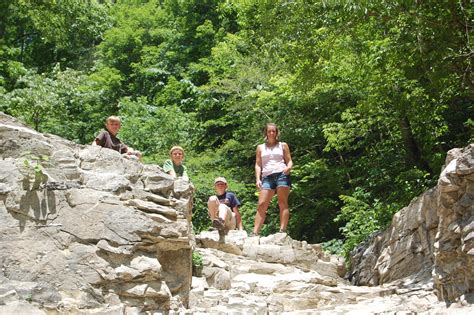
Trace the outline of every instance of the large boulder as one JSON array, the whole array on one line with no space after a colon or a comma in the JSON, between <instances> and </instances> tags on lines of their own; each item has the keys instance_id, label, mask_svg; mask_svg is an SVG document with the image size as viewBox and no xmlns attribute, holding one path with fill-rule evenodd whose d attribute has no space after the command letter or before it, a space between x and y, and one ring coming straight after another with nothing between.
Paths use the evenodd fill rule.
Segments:
<instances>
[{"instance_id":1,"label":"large boulder","mask_svg":"<svg viewBox=\"0 0 474 315\"><path fill-rule=\"evenodd\" d=\"M174 180L159 167L123 158L118 152L96 146L82 146L52 135L42 134L28 128L11 117L0 112L0 313L10 313L14 310L27 313L120 313L164 312L187 308L191 283L192 226L191 221L192 196L194 189L191 183L181 180Z\"/></svg>"},{"instance_id":2,"label":"large boulder","mask_svg":"<svg viewBox=\"0 0 474 315\"><path fill-rule=\"evenodd\" d=\"M395 214L389 228L372 236L370 240L355 250L352 256L350 278L353 283L359 285L378 285L409 277L414 281L433 283L439 299L449 302L461 300L471 300L474 289L474 143L463 149L454 149L448 152L447 158L436 187L429 190L417 198L412 203Z\"/></svg>"}]
</instances>

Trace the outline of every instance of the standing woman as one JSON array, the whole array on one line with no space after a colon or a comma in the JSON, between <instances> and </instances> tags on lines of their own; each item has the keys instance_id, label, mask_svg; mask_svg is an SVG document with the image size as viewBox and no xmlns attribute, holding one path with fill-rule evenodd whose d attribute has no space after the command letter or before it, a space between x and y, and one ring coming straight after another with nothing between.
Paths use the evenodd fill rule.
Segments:
<instances>
[{"instance_id":1,"label":"standing woman","mask_svg":"<svg viewBox=\"0 0 474 315\"><path fill-rule=\"evenodd\" d=\"M280 213L280 232L286 233L289 217L289 211L288 200L291 184L290 174L293 164L290 153L289 146L284 142L279 142L279 131L277 126L273 123L268 123L264 129L265 143L261 144L257 146L256 155L255 171L256 179L256 187L260 190L258 203L253 232L254 235L258 235L265 220L267 210L272 197L277 194Z\"/></svg>"}]
</instances>

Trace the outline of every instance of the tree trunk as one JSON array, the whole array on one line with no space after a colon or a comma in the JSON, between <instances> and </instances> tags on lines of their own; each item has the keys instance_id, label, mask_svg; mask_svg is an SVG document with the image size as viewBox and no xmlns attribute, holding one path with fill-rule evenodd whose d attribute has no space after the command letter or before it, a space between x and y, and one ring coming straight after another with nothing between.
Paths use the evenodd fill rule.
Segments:
<instances>
[{"instance_id":1,"label":"tree trunk","mask_svg":"<svg viewBox=\"0 0 474 315\"><path fill-rule=\"evenodd\" d=\"M416 166L421 169L425 170L431 173L432 172L428 163L422 158L421 152L412 132L410 121L406 115L402 115L399 120L401 130L402 138L404 143L406 155L406 161L408 165Z\"/></svg>"}]
</instances>

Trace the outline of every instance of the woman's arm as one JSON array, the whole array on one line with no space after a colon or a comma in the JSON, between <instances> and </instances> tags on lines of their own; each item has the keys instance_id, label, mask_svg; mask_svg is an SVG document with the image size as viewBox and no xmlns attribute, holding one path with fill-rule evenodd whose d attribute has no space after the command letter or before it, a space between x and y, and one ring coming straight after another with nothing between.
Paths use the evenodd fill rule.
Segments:
<instances>
[{"instance_id":1,"label":"woman's arm","mask_svg":"<svg viewBox=\"0 0 474 315\"><path fill-rule=\"evenodd\" d=\"M256 156L255 171L256 181L256 185L259 190L261 189L261 174L262 166L261 151L261 147L262 146L258 145L256 151Z\"/></svg>"},{"instance_id":2,"label":"woman's arm","mask_svg":"<svg viewBox=\"0 0 474 315\"><path fill-rule=\"evenodd\" d=\"M284 174L289 175L293 166L293 164L289 147L287 143L282 143L284 156L286 167L283 171Z\"/></svg>"}]
</instances>

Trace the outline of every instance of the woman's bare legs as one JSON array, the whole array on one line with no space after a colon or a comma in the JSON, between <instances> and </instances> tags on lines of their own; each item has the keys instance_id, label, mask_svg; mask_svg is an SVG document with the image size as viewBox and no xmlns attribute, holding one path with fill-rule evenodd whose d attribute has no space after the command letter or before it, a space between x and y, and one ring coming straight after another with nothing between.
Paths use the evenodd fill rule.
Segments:
<instances>
[{"instance_id":1,"label":"woman's bare legs","mask_svg":"<svg viewBox=\"0 0 474 315\"><path fill-rule=\"evenodd\" d=\"M289 220L290 212L289 214L289 209L288 200L290 189L289 187L278 187L277 190L278 203L280 211L280 231L286 231Z\"/></svg>"},{"instance_id":2,"label":"woman's bare legs","mask_svg":"<svg viewBox=\"0 0 474 315\"><path fill-rule=\"evenodd\" d=\"M257 235L259 234L261 227L263 224L265 220L267 210L270 202L275 193L274 190L268 190L262 189L259 194L259 198L258 202L257 211L255 218L253 233Z\"/></svg>"}]
</instances>

